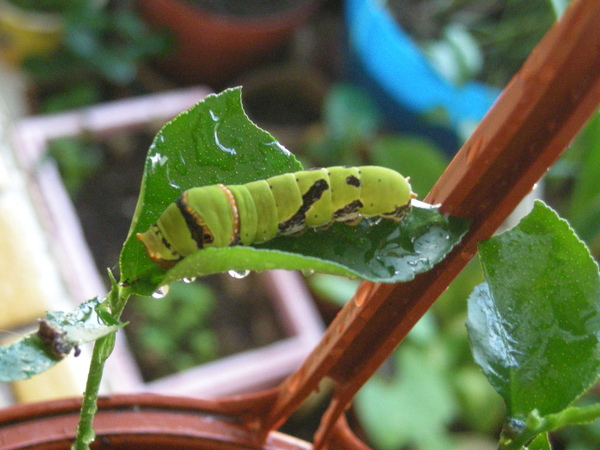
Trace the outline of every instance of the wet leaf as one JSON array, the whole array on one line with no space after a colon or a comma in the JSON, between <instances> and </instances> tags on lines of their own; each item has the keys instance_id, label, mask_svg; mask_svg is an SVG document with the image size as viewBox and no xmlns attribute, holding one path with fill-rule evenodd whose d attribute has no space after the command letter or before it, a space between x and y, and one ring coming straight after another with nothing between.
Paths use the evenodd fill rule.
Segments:
<instances>
[{"instance_id":1,"label":"wet leaf","mask_svg":"<svg viewBox=\"0 0 600 450\"><path fill-rule=\"evenodd\" d=\"M176 280L232 270L242 272L249 270L292 269L323 272L383 282L407 281L439 262L466 231L467 222L442 216L436 209L418 208L399 225L385 219L373 226L365 221L354 227L337 223L319 234L309 229L300 237L278 237L265 243L251 247L207 248L188 256L168 272L156 266L146 255L140 242L135 238L134 233L146 230L158 217L162 211L186 189L215 183L238 184L269 177L277 174L302 170L297 161L268 134L251 123L241 108L240 89L235 89L208 98L164 127L154 141L148 155L140 198L130 233L121 255L122 279L133 293L149 296L160 287Z\"/></svg>"},{"instance_id":2,"label":"wet leaf","mask_svg":"<svg viewBox=\"0 0 600 450\"><path fill-rule=\"evenodd\" d=\"M597 265L582 242L578 239L565 221L561 219L548 207L538 201L531 214L521 221L517 227L480 244L480 254L486 282L478 287L469 299L468 328L474 357L494 387L506 401L508 417L521 422L535 409L543 416L559 412L568 406L590 387L600 375L600 279Z\"/></svg>"},{"instance_id":3,"label":"wet leaf","mask_svg":"<svg viewBox=\"0 0 600 450\"><path fill-rule=\"evenodd\" d=\"M39 338L35 334L31 334L11 344L0 347L0 382L6 382L27 379L34 375L41 373L49 369L61 360L51 356L47 351Z\"/></svg>"},{"instance_id":4,"label":"wet leaf","mask_svg":"<svg viewBox=\"0 0 600 450\"><path fill-rule=\"evenodd\" d=\"M114 332L125 324L116 323L112 320L105 321L106 315L99 312L103 309L102 300L96 298L83 303L73 313L49 312L40 323L40 332L33 333L11 344L4 346L0 346L0 381L5 382L26 379L32 376L46 371L70 353L71 349L77 349L80 344L94 341L101 337Z\"/></svg>"},{"instance_id":5,"label":"wet leaf","mask_svg":"<svg viewBox=\"0 0 600 450\"><path fill-rule=\"evenodd\" d=\"M103 299L96 298L83 303L73 313L67 313L56 311L47 312L45 320L56 324L65 332L67 341L74 343L82 343L91 342L126 325L116 321L108 314L103 311L104 306Z\"/></svg>"},{"instance_id":6,"label":"wet leaf","mask_svg":"<svg viewBox=\"0 0 600 450\"><path fill-rule=\"evenodd\" d=\"M428 270L441 260L458 241L466 230L466 222L441 215L436 209L414 208L413 212L399 225L389 221L383 221L376 226L369 226L365 220L355 227L335 223L329 230L318 233L310 230L300 237L278 237L266 243L252 247L209 248L188 256L167 273L163 280L164 284L183 278L233 270L239 271L248 270L260 271L273 269L306 270L361 278L377 282L394 282L409 281L418 273Z\"/></svg>"},{"instance_id":7,"label":"wet leaf","mask_svg":"<svg viewBox=\"0 0 600 450\"><path fill-rule=\"evenodd\" d=\"M284 173L302 170L301 164L268 133L255 126L244 113L241 103L241 88L227 90L218 95L211 95L164 126L154 139L147 156L140 195L128 237L120 256L121 281L136 282L131 292L147 295L156 289L164 275L164 270L157 267L146 255L141 244L135 237L135 233L144 231L155 222L164 209L186 189L218 183L231 184L240 184Z\"/></svg>"}]
</instances>

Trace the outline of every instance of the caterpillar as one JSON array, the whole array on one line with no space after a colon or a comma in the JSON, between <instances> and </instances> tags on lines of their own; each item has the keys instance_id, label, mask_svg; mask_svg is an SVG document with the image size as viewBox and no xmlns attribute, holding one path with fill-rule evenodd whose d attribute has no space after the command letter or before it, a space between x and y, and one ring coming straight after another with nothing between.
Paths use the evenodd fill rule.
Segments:
<instances>
[{"instance_id":1,"label":"caterpillar","mask_svg":"<svg viewBox=\"0 0 600 450\"><path fill-rule=\"evenodd\" d=\"M355 225L364 218L377 217L399 222L409 213L411 201L415 196L412 192L409 180L393 170L376 166L349 167L336 166L288 173L240 185L226 185L221 184L192 188L183 192L179 198L168 206L156 222L146 232L135 235L143 244L148 255L158 266L168 269L185 257L203 248L242 245L265 242L279 235L298 235L308 227L317 231L327 228L335 221Z\"/></svg>"}]
</instances>

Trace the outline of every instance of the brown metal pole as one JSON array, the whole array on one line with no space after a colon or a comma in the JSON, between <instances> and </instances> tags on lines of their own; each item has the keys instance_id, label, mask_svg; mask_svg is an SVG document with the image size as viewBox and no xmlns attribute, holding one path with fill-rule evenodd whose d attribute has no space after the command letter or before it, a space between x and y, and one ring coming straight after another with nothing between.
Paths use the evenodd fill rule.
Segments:
<instances>
[{"instance_id":1,"label":"brown metal pole","mask_svg":"<svg viewBox=\"0 0 600 450\"><path fill-rule=\"evenodd\" d=\"M425 200L431 203L441 203L443 213L472 219L470 231L446 259L431 270L418 276L411 282L392 285L363 282L352 300L343 309L330 326L321 342L298 371L283 382L269 415L262 425L265 430L275 428L285 420L318 385L321 379L327 376L335 380L338 389L315 440L316 448L325 444L337 420L356 392L388 356L477 251L477 244L491 235L556 160L600 103L600 2L589 0L573 1L561 20L549 31L449 166Z\"/></svg>"}]
</instances>

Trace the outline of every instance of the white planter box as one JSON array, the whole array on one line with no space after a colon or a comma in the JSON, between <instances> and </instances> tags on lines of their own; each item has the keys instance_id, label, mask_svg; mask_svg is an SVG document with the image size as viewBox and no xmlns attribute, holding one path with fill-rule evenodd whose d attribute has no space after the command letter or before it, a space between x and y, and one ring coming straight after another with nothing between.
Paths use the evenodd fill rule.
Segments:
<instances>
[{"instance_id":1,"label":"white planter box","mask_svg":"<svg viewBox=\"0 0 600 450\"><path fill-rule=\"evenodd\" d=\"M72 136L84 132L102 136L120 129L136 129L147 123L164 123L202 99L209 91L203 88L192 88L114 102L75 111L53 115L27 118L16 124L14 132L14 146L17 160L29 179L29 187L71 298L74 307L82 301L107 292L96 268L71 201L64 187L56 164L44 157L49 141L59 137ZM107 364L105 374L108 392L150 391L160 393L206 396L222 396L254 391L274 385L298 367L321 337L323 326L299 274L292 272L274 271L264 275L264 284L273 295L275 306L288 337L268 346L241 353L145 384L129 352L123 333L119 333L118 345Z\"/></svg>"}]
</instances>

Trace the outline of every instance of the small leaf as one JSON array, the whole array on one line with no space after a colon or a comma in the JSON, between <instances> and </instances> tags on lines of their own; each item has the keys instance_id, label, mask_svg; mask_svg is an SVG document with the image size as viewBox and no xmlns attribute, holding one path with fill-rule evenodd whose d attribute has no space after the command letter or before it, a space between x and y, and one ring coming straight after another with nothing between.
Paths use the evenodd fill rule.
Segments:
<instances>
[{"instance_id":1,"label":"small leaf","mask_svg":"<svg viewBox=\"0 0 600 450\"><path fill-rule=\"evenodd\" d=\"M58 325L66 334L68 341L75 343L83 343L95 341L99 338L117 330L126 324L115 321L109 314L105 314L101 310L104 306L104 299L96 298L83 303L73 313L67 313L56 311L48 312L45 319Z\"/></svg>"},{"instance_id":2,"label":"small leaf","mask_svg":"<svg viewBox=\"0 0 600 450\"><path fill-rule=\"evenodd\" d=\"M524 218L514 229L481 243L479 248L486 281L475 290L469 300L468 324L469 336L475 358L494 387L505 400L509 417L523 421L535 408L543 416L561 411L573 402L597 380L600 372L599 342L600 334L600 279L597 266L585 246L574 234L567 223L541 202L537 202L531 214Z\"/></svg>"},{"instance_id":3,"label":"small leaf","mask_svg":"<svg viewBox=\"0 0 600 450\"><path fill-rule=\"evenodd\" d=\"M47 331L40 333L33 333L12 344L0 347L0 381L5 382L26 379L32 376L46 371L58 362L74 348L83 343L94 341L99 338L114 332L124 325L113 321L107 323L103 319L106 315L98 313L102 306L102 300L96 298L83 303L72 313L49 312L41 322L41 329Z\"/></svg>"},{"instance_id":4,"label":"small leaf","mask_svg":"<svg viewBox=\"0 0 600 450\"><path fill-rule=\"evenodd\" d=\"M51 357L36 334L31 334L16 342L5 346L0 346L0 382L7 382L26 379L43 372L49 369L57 363L61 359Z\"/></svg>"},{"instance_id":5,"label":"small leaf","mask_svg":"<svg viewBox=\"0 0 600 450\"><path fill-rule=\"evenodd\" d=\"M535 439L527 446L527 450L552 450L549 440L548 433L542 433L537 435Z\"/></svg>"}]
</instances>

